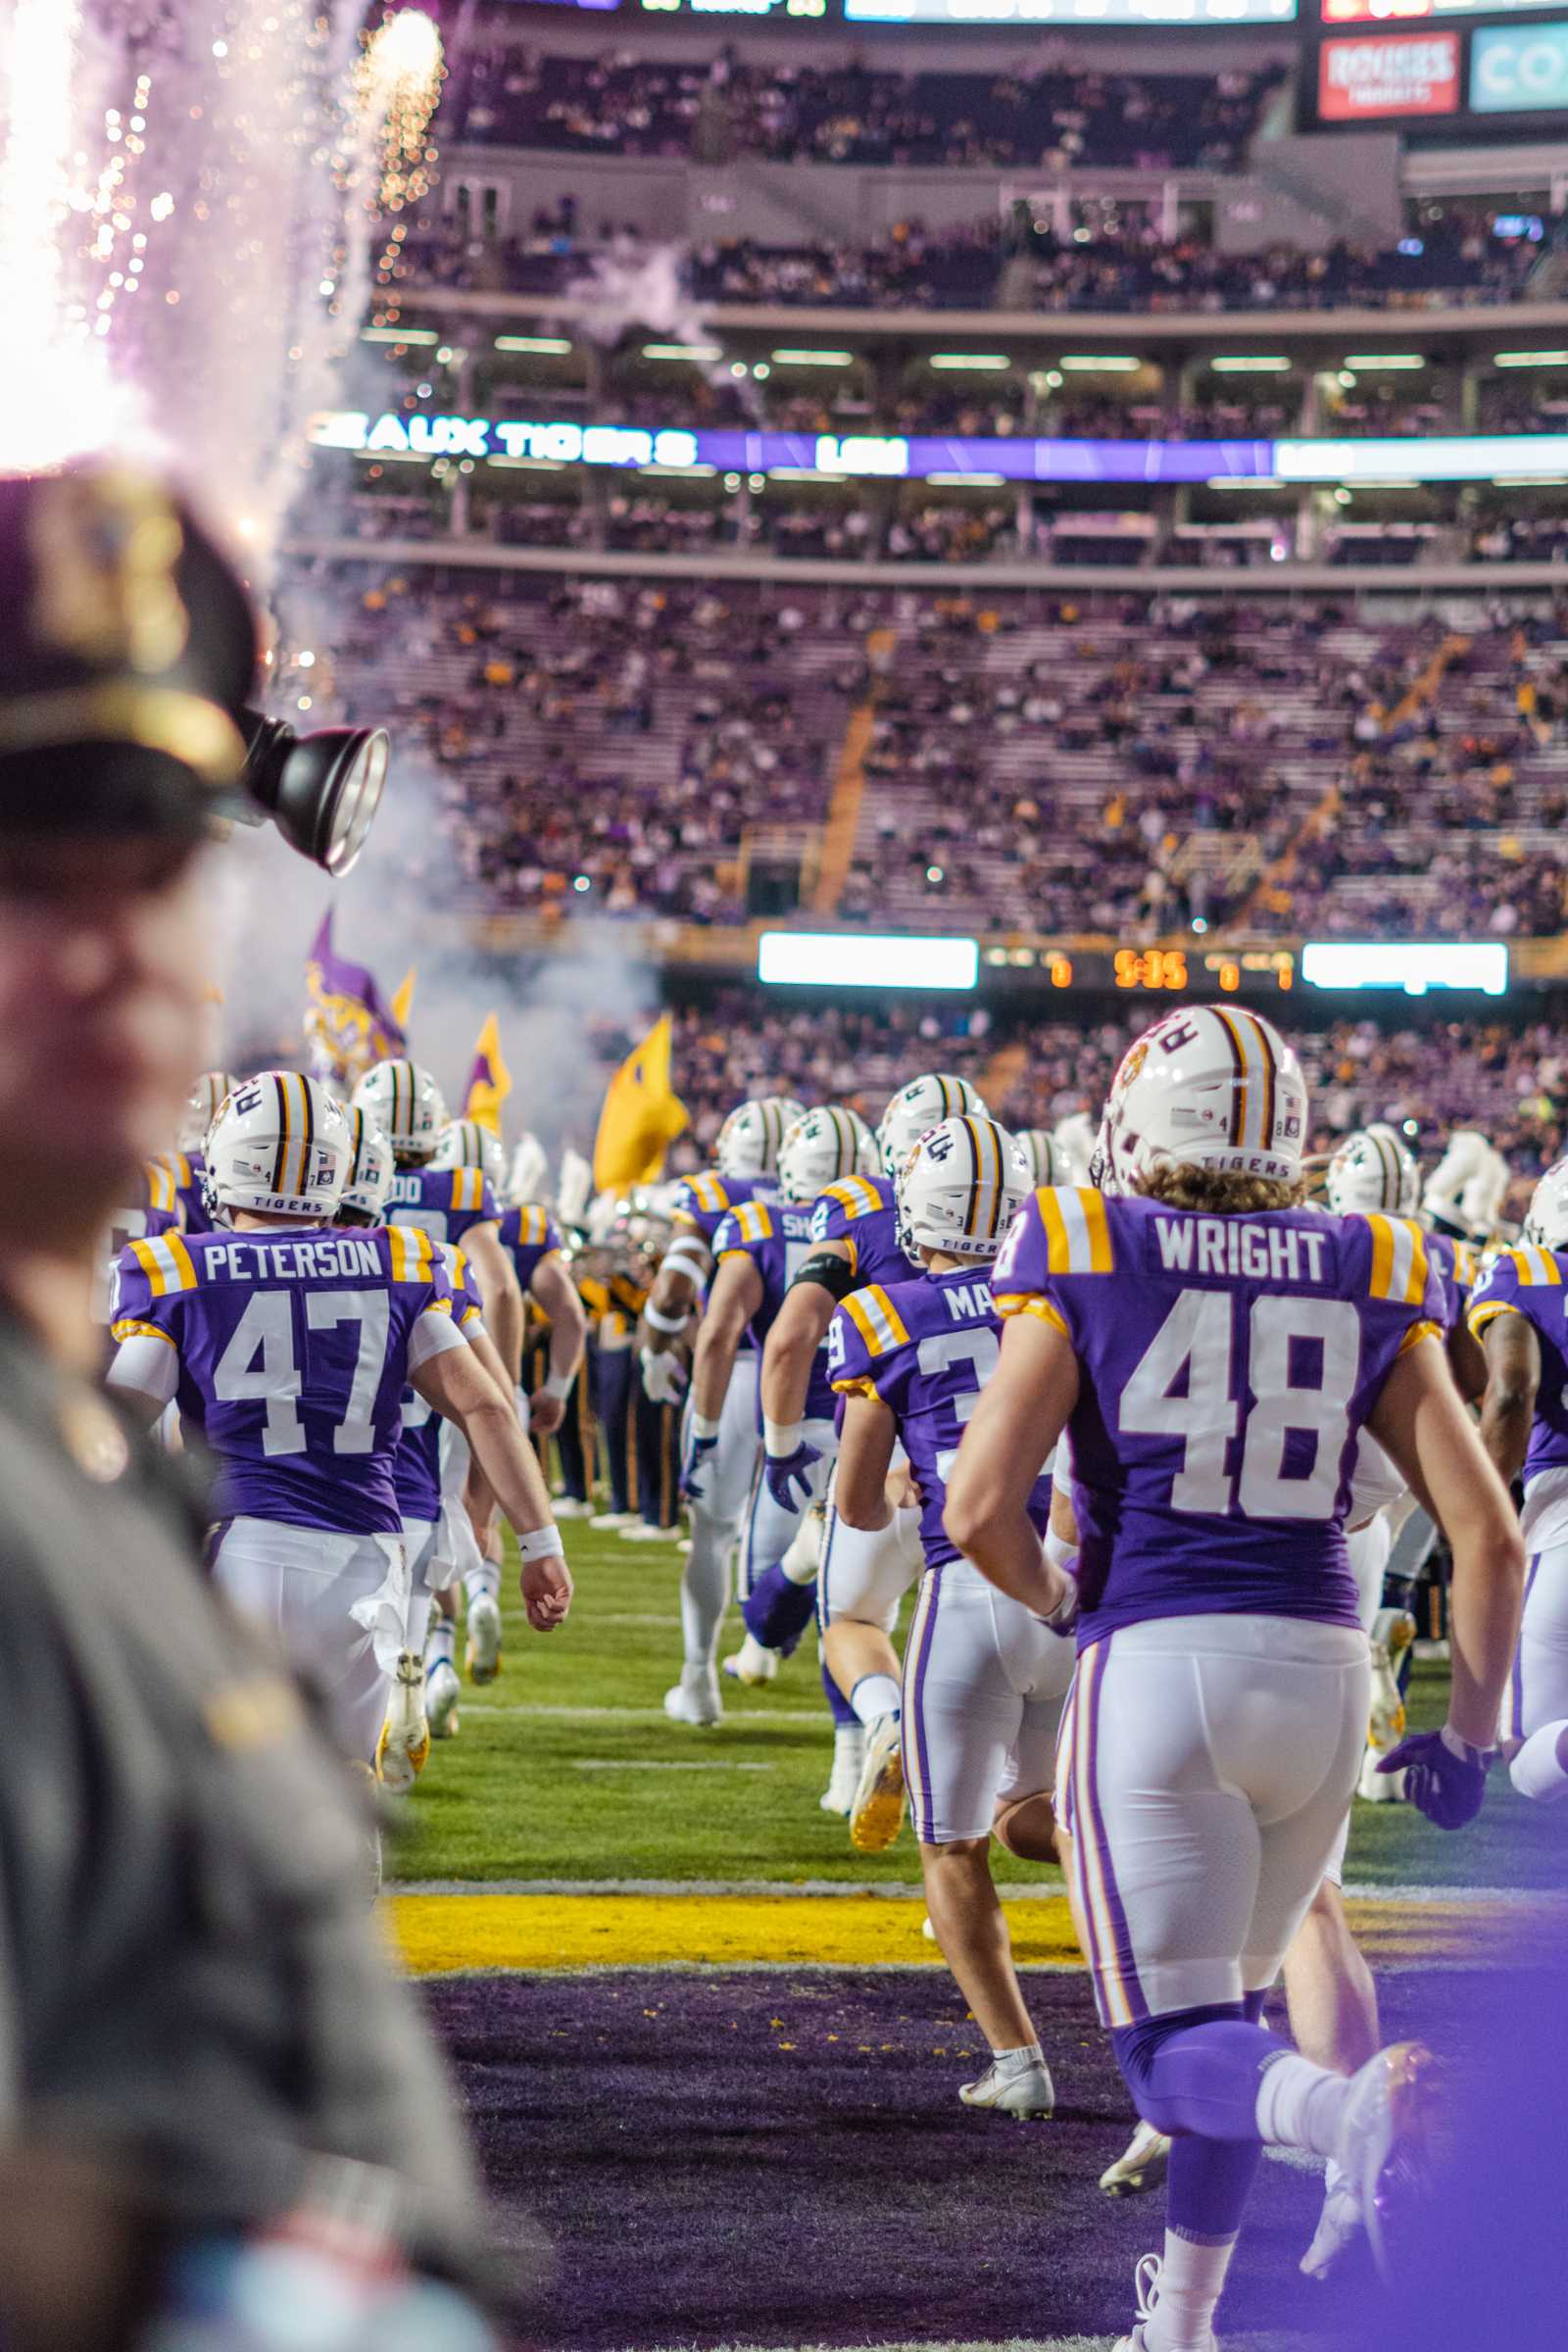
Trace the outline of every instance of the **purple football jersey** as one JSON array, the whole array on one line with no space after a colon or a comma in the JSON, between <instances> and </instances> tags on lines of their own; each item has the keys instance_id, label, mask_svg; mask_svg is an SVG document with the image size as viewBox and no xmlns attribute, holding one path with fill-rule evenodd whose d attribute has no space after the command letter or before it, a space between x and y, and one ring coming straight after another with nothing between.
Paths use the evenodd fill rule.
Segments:
<instances>
[{"instance_id":1,"label":"purple football jersey","mask_svg":"<svg viewBox=\"0 0 1568 2352\"><path fill-rule=\"evenodd\" d=\"M441 1510L440 1445L442 1418L412 1385L404 1389L401 1404L401 1429L394 1465L394 1485L401 1518L410 1522L435 1522ZM466 1255L455 1245L445 1245L439 1252L451 1297L451 1311L460 1330L482 1318L482 1303Z\"/></svg>"},{"instance_id":2,"label":"purple football jersey","mask_svg":"<svg viewBox=\"0 0 1568 2352\"><path fill-rule=\"evenodd\" d=\"M1432 1231L1426 1236L1429 1258L1438 1271L1443 1283L1446 1308L1446 1328L1449 1330L1467 1318L1469 1303L1479 1278L1479 1260L1475 1249L1467 1242Z\"/></svg>"},{"instance_id":3,"label":"purple football jersey","mask_svg":"<svg viewBox=\"0 0 1568 2352\"><path fill-rule=\"evenodd\" d=\"M383 1210L387 1224L417 1227L439 1244L461 1243L476 1224L499 1223L501 1212L493 1191L478 1167L398 1169L394 1174Z\"/></svg>"},{"instance_id":4,"label":"purple football jersey","mask_svg":"<svg viewBox=\"0 0 1568 2352\"><path fill-rule=\"evenodd\" d=\"M165 1198L161 1188L155 1188L155 1203L174 1208L181 1229L189 1235L212 1231L212 1224L203 1196L205 1157L200 1152L171 1153L152 1163L150 1169L161 1173L169 1189L169 1198Z\"/></svg>"},{"instance_id":5,"label":"purple football jersey","mask_svg":"<svg viewBox=\"0 0 1568 2352\"><path fill-rule=\"evenodd\" d=\"M216 1515L256 1517L307 1528L365 1534L401 1531L393 1469L413 1334L427 1311L450 1317L451 1294L438 1253L422 1232L307 1228L134 1241L122 1260L115 1339L120 1343L152 1337L170 1344L178 1361L174 1396L182 1418L202 1429L220 1465Z\"/></svg>"},{"instance_id":6,"label":"purple football jersey","mask_svg":"<svg viewBox=\"0 0 1568 2352\"><path fill-rule=\"evenodd\" d=\"M1217 1217L1074 1189L1042 1189L1017 1213L991 1283L1001 1314L1036 1313L1066 1333L1080 1366L1080 1396L1069 1423L1084 1601L1080 1646L1129 1622L1182 1614L1255 1613L1357 1625L1357 1597L1343 1532L1359 1434L1398 1354L1419 1336L1445 1330L1443 1286L1417 1225L1383 1215L1327 1218L1306 1210Z\"/></svg>"},{"instance_id":7,"label":"purple football jersey","mask_svg":"<svg viewBox=\"0 0 1568 2352\"><path fill-rule=\"evenodd\" d=\"M746 1344L760 1350L777 1315L793 1276L811 1249L811 1211L805 1207L754 1199L726 1214L715 1233L712 1245L715 1265L728 1255L743 1253L751 1256L762 1280L763 1298L748 1329ZM814 1354L803 1415L805 1419L831 1419L835 1409L824 1342Z\"/></svg>"},{"instance_id":8,"label":"purple football jersey","mask_svg":"<svg viewBox=\"0 0 1568 2352\"><path fill-rule=\"evenodd\" d=\"M880 1284L884 1286L906 1283L914 1269L897 1237L897 1212L891 1180L854 1176L825 1189L812 1207L811 1242L831 1242L846 1248L852 1268L862 1285Z\"/></svg>"},{"instance_id":9,"label":"purple football jersey","mask_svg":"<svg viewBox=\"0 0 1568 2352\"><path fill-rule=\"evenodd\" d=\"M1001 1320L990 1296L988 1268L910 1277L896 1286L873 1285L850 1295L835 1313L827 1339L833 1387L842 1396L873 1393L891 1409L922 1495L919 1533L926 1565L935 1568L959 1556L943 1525L948 1482L964 1428L981 1389L999 1360ZM1044 1536L1050 1512L1051 1479L1041 1476L1027 1504L1030 1517Z\"/></svg>"},{"instance_id":10,"label":"purple football jersey","mask_svg":"<svg viewBox=\"0 0 1568 2352\"><path fill-rule=\"evenodd\" d=\"M779 1198L776 1181L771 1177L753 1179L730 1178L711 1171L686 1179L674 1195L672 1217L677 1230L694 1230L711 1253L719 1227L731 1211L757 1199L772 1205Z\"/></svg>"},{"instance_id":11,"label":"purple football jersey","mask_svg":"<svg viewBox=\"0 0 1568 2352\"><path fill-rule=\"evenodd\" d=\"M1488 1325L1503 1312L1517 1312L1532 1324L1540 1341L1541 1372L1533 1426L1522 1473L1526 1483L1543 1471L1568 1467L1568 1252L1556 1252L1535 1246L1502 1250L1472 1295L1467 1320L1472 1333L1483 1342Z\"/></svg>"},{"instance_id":12,"label":"purple football jersey","mask_svg":"<svg viewBox=\"0 0 1568 2352\"><path fill-rule=\"evenodd\" d=\"M525 1204L507 1209L500 1219L500 1241L512 1257L521 1291L526 1298L536 1267L545 1256L561 1250L563 1244L560 1228L547 1210L538 1204Z\"/></svg>"}]
</instances>

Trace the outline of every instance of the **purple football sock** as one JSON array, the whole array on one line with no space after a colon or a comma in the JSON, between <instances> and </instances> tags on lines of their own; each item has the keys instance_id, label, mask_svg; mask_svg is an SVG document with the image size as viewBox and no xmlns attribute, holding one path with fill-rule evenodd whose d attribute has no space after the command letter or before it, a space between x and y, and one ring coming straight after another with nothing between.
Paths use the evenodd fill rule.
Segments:
<instances>
[{"instance_id":1,"label":"purple football sock","mask_svg":"<svg viewBox=\"0 0 1568 2352\"><path fill-rule=\"evenodd\" d=\"M856 1725L858 1720L855 1709L840 1689L824 1660L821 1666L821 1681L835 1728L846 1728Z\"/></svg>"},{"instance_id":2,"label":"purple football sock","mask_svg":"<svg viewBox=\"0 0 1568 2352\"><path fill-rule=\"evenodd\" d=\"M784 1573L782 1567L774 1565L760 1572L741 1611L747 1629L761 1645L787 1655L794 1649L814 1612L814 1587L795 1585Z\"/></svg>"},{"instance_id":3,"label":"purple football sock","mask_svg":"<svg viewBox=\"0 0 1568 2352\"><path fill-rule=\"evenodd\" d=\"M1293 2052L1290 2045L1244 2017L1235 2003L1165 2014L1112 2033L1115 2054L1140 2114L1158 2130L1170 2133L1193 2133L1211 2140L1256 2143L1259 2139L1256 2117L1259 2075L1270 2061Z\"/></svg>"},{"instance_id":4,"label":"purple football sock","mask_svg":"<svg viewBox=\"0 0 1568 2352\"><path fill-rule=\"evenodd\" d=\"M1262 2154L1261 2143L1180 2134L1172 2137L1167 2176L1166 2221L1168 2229L1196 2240L1223 2240L1235 2235Z\"/></svg>"}]
</instances>

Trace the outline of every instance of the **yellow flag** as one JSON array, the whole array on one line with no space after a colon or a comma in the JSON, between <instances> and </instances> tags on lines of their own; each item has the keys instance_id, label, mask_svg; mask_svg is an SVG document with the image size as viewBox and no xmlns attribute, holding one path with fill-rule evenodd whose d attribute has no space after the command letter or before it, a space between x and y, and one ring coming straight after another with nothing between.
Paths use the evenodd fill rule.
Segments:
<instances>
[{"instance_id":1,"label":"yellow flag","mask_svg":"<svg viewBox=\"0 0 1568 2352\"><path fill-rule=\"evenodd\" d=\"M689 1124L687 1111L671 1090L671 1018L664 1013L612 1077L602 1109L594 1152L594 1183L598 1190L619 1190L659 1179L668 1146Z\"/></svg>"},{"instance_id":2,"label":"yellow flag","mask_svg":"<svg viewBox=\"0 0 1568 2352\"><path fill-rule=\"evenodd\" d=\"M411 966L393 997L390 1009L393 1019L406 1036L408 1032L416 978L416 966Z\"/></svg>"},{"instance_id":3,"label":"yellow flag","mask_svg":"<svg viewBox=\"0 0 1568 2352\"><path fill-rule=\"evenodd\" d=\"M466 1097L464 1115L474 1120L500 1140L502 1136L502 1108L513 1088L513 1083L502 1054L497 1016L492 1012L486 1018L477 1041Z\"/></svg>"}]
</instances>

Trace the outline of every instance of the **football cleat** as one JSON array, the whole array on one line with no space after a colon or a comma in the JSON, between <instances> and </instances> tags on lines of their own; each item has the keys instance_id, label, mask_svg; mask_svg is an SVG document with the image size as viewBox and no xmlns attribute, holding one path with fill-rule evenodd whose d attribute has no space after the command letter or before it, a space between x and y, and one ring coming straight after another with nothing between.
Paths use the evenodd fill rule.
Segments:
<instances>
[{"instance_id":1,"label":"football cleat","mask_svg":"<svg viewBox=\"0 0 1568 2352\"><path fill-rule=\"evenodd\" d=\"M640 1523L640 1514L632 1511L612 1511L592 1513L588 1521L591 1528L601 1531L617 1531Z\"/></svg>"},{"instance_id":2,"label":"football cleat","mask_svg":"<svg viewBox=\"0 0 1568 2352\"><path fill-rule=\"evenodd\" d=\"M1144 2193L1160 2185L1164 2181L1171 2146L1170 2138L1141 2119L1126 2151L1100 2176L1099 2187L1108 2196L1119 2197Z\"/></svg>"},{"instance_id":3,"label":"football cleat","mask_svg":"<svg viewBox=\"0 0 1568 2352\"><path fill-rule=\"evenodd\" d=\"M635 1543L666 1543L673 1540L675 1531L657 1526L640 1519L633 1524L618 1529L620 1540Z\"/></svg>"},{"instance_id":4,"label":"football cleat","mask_svg":"<svg viewBox=\"0 0 1568 2352\"><path fill-rule=\"evenodd\" d=\"M1437 2097L1436 2062L1423 2044L1408 2041L1380 2051L1351 2079L1349 2094L1341 2123L1335 2158L1358 2205L1379 2269L1388 2273L1390 2224L1397 2228L1402 2209L1422 2193L1427 2178L1427 2145L1435 2120Z\"/></svg>"},{"instance_id":5,"label":"football cleat","mask_svg":"<svg viewBox=\"0 0 1568 2352\"><path fill-rule=\"evenodd\" d=\"M1416 1638L1416 1621L1407 1610L1387 1608L1379 1610L1371 1635L1372 1685L1369 1743L1380 1755L1389 1753L1403 1739L1406 1727L1406 1710L1397 1680L1398 1661Z\"/></svg>"},{"instance_id":6,"label":"football cleat","mask_svg":"<svg viewBox=\"0 0 1568 2352\"><path fill-rule=\"evenodd\" d=\"M1049 2118L1054 2111L1054 2089L1049 2070L1043 2060L1021 2070L1003 2075L995 2061L977 2081L959 2085L958 2098L968 2107L995 2111L1020 2121Z\"/></svg>"},{"instance_id":7,"label":"football cleat","mask_svg":"<svg viewBox=\"0 0 1568 2352\"><path fill-rule=\"evenodd\" d=\"M935 1944L939 1941L933 1921L928 1914L922 1920L921 1932L922 1939Z\"/></svg>"},{"instance_id":8,"label":"football cleat","mask_svg":"<svg viewBox=\"0 0 1568 2352\"><path fill-rule=\"evenodd\" d=\"M872 1854L883 1850L895 1840L904 1818L906 1795L900 1722L895 1714L881 1716L866 1734L862 1765L849 1814L850 1839L856 1850Z\"/></svg>"},{"instance_id":9,"label":"football cleat","mask_svg":"<svg viewBox=\"0 0 1568 2352\"><path fill-rule=\"evenodd\" d=\"M721 1722L723 1712L716 1673L710 1666L683 1668L681 1681L665 1692L663 1703L665 1714L672 1721L693 1728L710 1728Z\"/></svg>"},{"instance_id":10,"label":"football cleat","mask_svg":"<svg viewBox=\"0 0 1568 2352\"><path fill-rule=\"evenodd\" d=\"M1159 2298L1159 2283L1162 2268L1161 2258L1153 2253L1140 2258L1135 2268L1135 2278L1138 2296L1137 2321L1131 2331L1118 2340L1113 2352L1149 2352L1148 2324L1153 2317ZM1211 2329L1206 2329L1200 2343L1195 2340L1189 2352L1217 2352L1216 2340Z\"/></svg>"},{"instance_id":11,"label":"football cleat","mask_svg":"<svg viewBox=\"0 0 1568 2352\"><path fill-rule=\"evenodd\" d=\"M388 1714L382 1728L376 1750L376 1775L382 1785L395 1793L407 1793L423 1768L429 1754L430 1733L423 1706L424 1670L421 1658L407 1650L398 1657Z\"/></svg>"},{"instance_id":12,"label":"football cleat","mask_svg":"<svg viewBox=\"0 0 1568 2352\"><path fill-rule=\"evenodd\" d=\"M748 1632L740 1649L722 1660L722 1673L751 1687L759 1687L770 1682L776 1677L780 1662L780 1654L763 1646Z\"/></svg>"},{"instance_id":13,"label":"football cleat","mask_svg":"<svg viewBox=\"0 0 1568 2352\"><path fill-rule=\"evenodd\" d=\"M1384 1774L1379 1771L1380 1752L1369 1745L1365 1752L1357 1788L1357 1795L1365 1801L1377 1803L1405 1802L1406 1798L1405 1773L1401 1770L1391 1774Z\"/></svg>"},{"instance_id":14,"label":"football cleat","mask_svg":"<svg viewBox=\"0 0 1568 2352\"><path fill-rule=\"evenodd\" d=\"M1302 2275L1321 2280L1328 2278L1342 2258L1362 2234L1363 2224L1359 2202L1353 2184L1331 2167L1331 2179L1327 2186L1314 2236L1299 2265Z\"/></svg>"},{"instance_id":15,"label":"football cleat","mask_svg":"<svg viewBox=\"0 0 1568 2352\"><path fill-rule=\"evenodd\" d=\"M865 1735L860 1726L841 1727L835 1733L834 1758L828 1787L819 1799L821 1810L847 1818L851 1812L858 1787L864 1758Z\"/></svg>"},{"instance_id":16,"label":"football cleat","mask_svg":"<svg viewBox=\"0 0 1568 2352\"><path fill-rule=\"evenodd\" d=\"M488 1592L478 1592L469 1599L466 1614L466 1667L469 1681L477 1686L487 1685L496 1679L501 1669L502 1621L499 1602Z\"/></svg>"},{"instance_id":17,"label":"football cleat","mask_svg":"<svg viewBox=\"0 0 1568 2352\"><path fill-rule=\"evenodd\" d=\"M460 1729L459 1705L462 1686L454 1665L446 1658L426 1668L424 1703L426 1720L432 1740L458 1737Z\"/></svg>"},{"instance_id":18,"label":"football cleat","mask_svg":"<svg viewBox=\"0 0 1568 2352\"><path fill-rule=\"evenodd\" d=\"M553 1516L558 1520L592 1520L594 1516L594 1505L586 1499L564 1495L553 1499Z\"/></svg>"}]
</instances>

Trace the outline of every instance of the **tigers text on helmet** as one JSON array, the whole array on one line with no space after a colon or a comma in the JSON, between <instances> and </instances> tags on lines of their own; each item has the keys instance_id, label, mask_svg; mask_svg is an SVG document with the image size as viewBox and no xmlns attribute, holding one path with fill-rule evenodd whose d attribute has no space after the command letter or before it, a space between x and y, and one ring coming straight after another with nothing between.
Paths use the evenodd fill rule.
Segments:
<instances>
[{"instance_id":1,"label":"tigers text on helmet","mask_svg":"<svg viewBox=\"0 0 1568 2352\"><path fill-rule=\"evenodd\" d=\"M428 1164L435 1168L479 1167L492 1190L499 1196L505 1184L507 1168L504 1147L496 1136L478 1120L465 1117L448 1121L441 1129Z\"/></svg>"},{"instance_id":2,"label":"tigers text on helmet","mask_svg":"<svg viewBox=\"0 0 1568 2352\"><path fill-rule=\"evenodd\" d=\"M775 1173L784 1137L805 1114L804 1105L787 1097L773 1095L744 1102L733 1108L722 1122L714 1149L714 1166L721 1176L739 1181L760 1179Z\"/></svg>"},{"instance_id":3,"label":"tigers text on helmet","mask_svg":"<svg viewBox=\"0 0 1568 2352\"><path fill-rule=\"evenodd\" d=\"M383 1222L385 1203L395 1170L390 1143L360 1106L349 1106L346 1111L352 1146L350 1169L339 1202L338 1221L371 1225Z\"/></svg>"},{"instance_id":4,"label":"tigers text on helmet","mask_svg":"<svg viewBox=\"0 0 1568 2352\"><path fill-rule=\"evenodd\" d=\"M1173 1010L1136 1040L1124 1057L1107 1096L1104 1128L1111 1189L1131 1193L1157 1166L1186 1164L1291 1183L1299 1175L1306 1123L1306 1091L1297 1057L1270 1022L1250 1010L1189 1005Z\"/></svg>"},{"instance_id":5,"label":"tigers text on helmet","mask_svg":"<svg viewBox=\"0 0 1568 2352\"><path fill-rule=\"evenodd\" d=\"M960 1113L988 1117L986 1106L975 1089L965 1079L947 1073L928 1073L906 1083L889 1102L875 1135L882 1173L895 1178L914 1143L922 1134Z\"/></svg>"},{"instance_id":6,"label":"tigers text on helmet","mask_svg":"<svg viewBox=\"0 0 1568 2352\"><path fill-rule=\"evenodd\" d=\"M325 1224L334 1220L354 1156L348 1113L318 1081L293 1071L267 1071L241 1082L226 1099L207 1138L203 1198L214 1224L230 1225L234 1211L250 1211Z\"/></svg>"},{"instance_id":7,"label":"tigers text on helmet","mask_svg":"<svg viewBox=\"0 0 1568 2352\"><path fill-rule=\"evenodd\" d=\"M234 1089L235 1079L228 1072L215 1070L202 1073L197 1079L189 1097L176 1134L175 1151L187 1154L201 1150L205 1137L224 1099Z\"/></svg>"},{"instance_id":8,"label":"tigers text on helmet","mask_svg":"<svg viewBox=\"0 0 1568 2352\"><path fill-rule=\"evenodd\" d=\"M809 1110L790 1128L780 1148L778 1166L779 1190L786 1200L797 1203L812 1202L827 1186L856 1174L871 1175L877 1172L876 1143L869 1128L857 1112L843 1105L826 1105Z\"/></svg>"},{"instance_id":9,"label":"tigers text on helmet","mask_svg":"<svg viewBox=\"0 0 1568 2352\"><path fill-rule=\"evenodd\" d=\"M1552 1251L1568 1250L1568 1157L1557 1161L1542 1176L1534 1189L1522 1232L1523 1241Z\"/></svg>"},{"instance_id":10,"label":"tigers text on helmet","mask_svg":"<svg viewBox=\"0 0 1568 2352\"><path fill-rule=\"evenodd\" d=\"M1029 1167L1016 1140L987 1115L961 1115L945 1120L918 1138L894 1179L899 1242L913 1264L922 1265L922 1249L988 1262L994 1258L1012 1219L1032 1190Z\"/></svg>"},{"instance_id":11,"label":"tigers text on helmet","mask_svg":"<svg viewBox=\"0 0 1568 2352\"><path fill-rule=\"evenodd\" d=\"M350 1102L363 1109L387 1138L397 1162L420 1165L430 1161L441 1129L447 1124L446 1105L431 1073L407 1057L395 1057L375 1063L356 1084Z\"/></svg>"},{"instance_id":12,"label":"tigers text on helmet","mask_svg":"<svg viewBox=\"0 0 1568 2352\"><path fill-rule=\"evenodd\" d=\"M1375 1122L1349 1135L1333 1152L1324 1184L1328 1204L1336 1213L1378 1212L1412 1218L1417 1210L1420 1187L1417 1164L1396 1130L1385 1122Z\"/></svg>"},{"instance_id":13,"label":"tigers text on helmet","mask_svg":"<svg viewBox=\"0 0 1568 2352\"><path fill-rule=\"evenodd\" d=\"M1509 1178L1506 1161L1477 1129L1458 1129L1450 1135L1445 1154L1427 1181L1422 1198L1422 1209L1429 1222L1440 1231L1484 1247L1493 1240Z\"/></svg>"}]
</instances>

